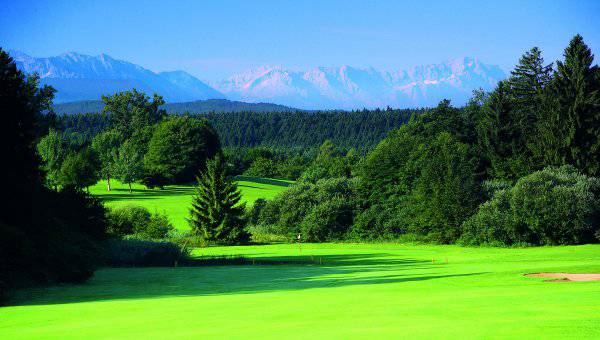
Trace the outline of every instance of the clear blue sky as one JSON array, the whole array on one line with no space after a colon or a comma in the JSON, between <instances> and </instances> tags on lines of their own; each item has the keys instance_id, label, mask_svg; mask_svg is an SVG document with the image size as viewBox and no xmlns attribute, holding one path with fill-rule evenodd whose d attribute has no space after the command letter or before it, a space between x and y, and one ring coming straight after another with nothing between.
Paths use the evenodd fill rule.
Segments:
<instances>
[{"instance_id":1,"label":"clear blue sky","mask_svg":"<svg viewBox=\"0 0 600 340\"><path fill-rule=\"evenodd\" d=\"M509 70L524 50L536 46L541 47L547 60L553 61L560 57L565 46L575 33L580 33L600 58L600 1L350 1L111 1L56 1L0 0L0 46L9 49L17 49L34 56L51 56L71 51L94 55L106 53L116 58L130 61L156 71L183 69L203 79L214 80L251 67L266 64L302 68L316 66L348 65L389 69L405 68L416 64L433 63L456 57L471 56Z\"/></svg>"}]
</instances>

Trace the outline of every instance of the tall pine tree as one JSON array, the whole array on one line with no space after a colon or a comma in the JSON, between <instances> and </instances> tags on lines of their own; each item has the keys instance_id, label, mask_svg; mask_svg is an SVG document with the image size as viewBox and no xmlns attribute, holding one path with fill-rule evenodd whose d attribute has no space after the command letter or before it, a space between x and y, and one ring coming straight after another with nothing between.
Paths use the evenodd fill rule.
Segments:
<instances>
[{"instance_id":1,"label":"tall pine tree","mask_svg":"<svg viewBox=\"0 0 600 340\"><path fill-rule=\"evenodd\" d=\"M482 108L481 115L476 127L480 145L485 159L488 163L488 172L491 177L503 179L514 179L529 171L520 132L515 129L514 104L510 96L510 88L507 81L500 81L496 89L490 94Z\"/></svg>"},{"instance_id":2,"label":"tall pine tree","mask_svg":"<svg viewBox=\"0 0 600 340\"><path fill-rule=\"evenodd\" d=\"M534 47L522 56L508 80L500 82L495 90L490 94L482 108L482 113L477 126L479 142L483 149L490 168L489 172L492 177L513 180L528 174L533 171L543 167L539 149L539 134L536 127L542 116L542 109L546 92L551 79L552 65L546 65L539 49Z\"/></svg>"},{"instance_id":3,"label":"tall pine tree","mask_svg":"<svg viewBox=\"0 0 600 340\"><path fill-rule=\"evenodd\" d=\"M592 67L594 58L593 54L580 35L576 35L570 42L564 53L564 62L557 61L557 69L553 81L552 91L553 109L549 114L548 121L558 124L560 128L554 129L552 137L559 139L555 150L551 150L563 164L568 163L592 175L600 175L600 71L597 65Z\"/></svg>"},{"instance_id":4,"label":"tall pine tree","mask_svg":"<svg viewBox=\"0 0 600 340\"><path fill-rule=\"evenodd\" d=\"M528 51L520 58L519 62L511 72L511 76L509 82L511 89L511 93L516 103L524 107L531 108L538 104L541 98L540 96L545 88L550 83L552 72L552 64L545 65L540 49L535 47Z\"/></svg>"},{"instance_id":5,"label":"tall pine tree","mask_svg":"<svg viewBox=\"0 0 600 340\"><path fill-rule=\"evenodd\" d=\"M246 222L244 218L245 204L240 204L241 195L233 178L226 176L225 164L222 157L218 156L206 162L206 168L197 179L197 184L190 211L189 222L193 232L205 242L224 244L239 244L247 242L249 235L244 229Z\"/></svg>"}]
</instances>

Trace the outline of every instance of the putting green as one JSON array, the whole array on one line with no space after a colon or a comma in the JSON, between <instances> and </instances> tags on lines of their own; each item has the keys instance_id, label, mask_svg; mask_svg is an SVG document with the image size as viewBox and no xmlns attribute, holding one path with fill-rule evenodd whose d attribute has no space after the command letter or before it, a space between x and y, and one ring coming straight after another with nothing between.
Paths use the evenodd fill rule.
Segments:
<instances>
[{"instance_id":1,"label":"putting green","mask_svg":"<svg viewBox=\"0 0 600 340\"><path fill-rule=\"evenodd\" d=\"M136 183L132 185L132 192L130 193L127 185L121 183L115 180L111 180L111 191L106 191L106 181L101 181L89 188L91 193L101 198L105 203L109 207L121 206L130 204L144 206L151 212L157 212L166 214L175 228L186 231L189 227L186 219L188 215L194 189L193 185L175 185L167 186L163 189L148 189L144 186ZM270 199L290 185L293 181L248 177L238 177L237 185L242 194L242 198L247 204L251 204L257 199L261 198L266 199Z\"/></svg>"},{"instance_id":2,"label":"putting green","mask_svg":"<svg viewBox=\"0 0 600 340\"><path fill-rule=\"evenodd\" d=\"M102 269L86 284L19 291L9 307L0 308L0 339L33 338L279 338L500 338L600 338L600 281L562 283L544 282L543 278L524 278L525 273L542 272L600 273L600 245L531 248L527 249L467 248L453 246L423 246L388 244L304 244L301 248L297 245L277 245L196 249L196 255L241 255L258 258L302 259L313 264L223 266L184 268L142 268Z\"/></svg>"}]
</instances>

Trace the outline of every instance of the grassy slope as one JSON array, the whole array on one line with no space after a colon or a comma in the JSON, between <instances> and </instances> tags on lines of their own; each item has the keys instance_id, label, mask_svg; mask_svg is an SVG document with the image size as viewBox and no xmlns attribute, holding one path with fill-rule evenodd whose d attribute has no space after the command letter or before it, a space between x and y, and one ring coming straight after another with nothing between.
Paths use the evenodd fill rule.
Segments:
<instances>
[{"instance_id":1,"label":"grassy slope","mask_svg":"<svg viewBox=\"0 0 600 340\"><path fill-rule=\"evenodd\" d=\"M133 192L129 193L127 186L115 180L111 180L112 191L106 191L106 185L105 181L101 181L90 188L91 193L100 197L104 200L109 207L131 204L140 205L147 208L152 212L158 212L166 214L177 229L189 229L186 220L191 203L191 199L194 188L190 185L167 186L164 190L156 189L146 189L142 184L133 184ZM238 182L238 186L242 194L243 200L248 204L252 204L256 199L260 198L269 199L285 189L287 184L291 183L290 181L245 177L241 177Z\"/></svg>"},{"instance_id":2,"label":"grassy slope","mask_svg":"<svg viewBox=\"0 0 600 340\"><path fill-rule=\"evenodd\" d=\"M88 284L21 291L11 307L0 308L0 337L8 339L23 338L165 338L169 337L218 338L438 338L506 337L529 338L600 338L600 282L549 283L537 278L526 278L521 274L542 271L600 272L600 245L522 249L464 248L453 246L411 246L387 244L368 245L338 244L305 244L301 249L296 245L279 245L199 249L196 254L210 255L237 254L265 258L301 256L323 265L235 266L222 267L101 269Z\"/></svg>"}]
</instances>

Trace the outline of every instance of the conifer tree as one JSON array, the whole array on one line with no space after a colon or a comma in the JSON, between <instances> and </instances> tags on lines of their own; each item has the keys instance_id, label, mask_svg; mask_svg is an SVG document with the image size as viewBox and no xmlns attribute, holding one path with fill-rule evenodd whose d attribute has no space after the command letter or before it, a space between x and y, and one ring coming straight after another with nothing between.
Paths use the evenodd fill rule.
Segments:
<instances>
[{"instance_id":1,"label":"conifer tree","mask_svg":"<svg viewBox=\"0 0 600 340\"><path fill-rule=\"evenodd\" d=\"M544 113L543 109L544 97L552 76L552 64L546 65L539 48L534 47L522 56L512 72L508 82L510 88L509 92L513 103L513 108L511 111L511 128L514 132L516 138L515 142L522 147L518 152L519 155L524 157L527 171L522 173L517 174L519 178L530 171L541 168L542 161L538 158L538 152L540 139L538 137L537 124L543 119Z\"/></svg>"},{"instance_id":2,"label":"conifer tree","mask_svg":"<svg viewBox=\"0 0 600 340\"><path fill-rule=\"evenodd\" d=\"M490 94L482 108L482 113L477 126L479 141L490 167L489 172L493 177L505 179L515 179L523 176L538 168L542 167L539 136L537 129L537 123L541 120L544 97L551 79L552 65L546 65L539 49L534 47L522 56L508 80L500 82L495 90Z\"/></svg>"},{"instance_id":3,"label":"conifer tree","mask_svg":"<svg viewBox=\"0 0 600 340\"><path fill-rule=\"evenodd\" d=\"M487 172L491 177L500 179L513 180L528 174L534 166L532 162L531 151L524 137L532 134L532 127L524 124L521 110L515 104L509 81L501 81L493 92L489 96L482 107L480 116L478 117L476 127L479 146L488 168Z\"/></svg>"},{"instance_id":4,"label":"conifer tree","mask_svg":"<svg viewBox=\"0 0 600 340\"><path fill-rule=\"evenodd\" d=\"M240 204L241 194L232 178L226 176L225 163L220 155L206 162L206 168L197 179L197 184L190 211L189 222L193 232L204 241L222 244L239 244L248 241L249 234L244 230L245 222L244 216L245 204Z\"/></svg>"},{"instance_id":5,"label":"conifer tree","mask_svg":"<svg viewBox=\"0 0 600 340\"><path fill-rule=\"evenodd\" d=\"M519 62L511 73L509 80L512 95L517 103L526 107L530 107L539 101L539 96L550 81L552 73L552 64L544 65L544 61L539 48L535 47L528 51L520 58Z\"/></svg>"},{"instance_id":6,"label":"conifer tree","mask_svg":"<svg viewBox=\"0 0 600 340\"><path fill-rule=\"evenodd\" d=\"M563 162L571 164L592 175L600 175L600 71L597 65L592 67L594 58L593 54L580 35L576 35L570 42L564 53L564 62L558 61L553 84L553 96L556 103L555 108L550 114L550 120L560 124L561 128L557 131L553 131L554 138L560 138L559 149L555 151Z\"/></svg>"}]
</instances>

